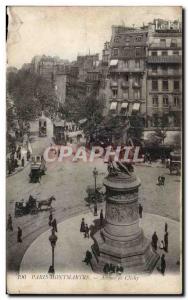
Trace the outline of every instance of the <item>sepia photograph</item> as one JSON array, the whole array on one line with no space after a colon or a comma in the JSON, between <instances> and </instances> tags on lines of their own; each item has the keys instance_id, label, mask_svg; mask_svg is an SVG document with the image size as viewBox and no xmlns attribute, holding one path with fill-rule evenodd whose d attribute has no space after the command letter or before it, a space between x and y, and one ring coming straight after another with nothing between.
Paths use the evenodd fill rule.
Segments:
<instances>
[{"instance_id":1,"label":"sepia photograph","mask_svg":"<svg viewBox=\"0 0 188 300\"><path fill-rule=\"evenodd\" d=\"M183 7L177 6L7 6L6 75L6 280L7 294L135 295L183 295L183 177L182 164L183 149L182 145L184 128L183 123L184 100L183 93L183 62L184 28Z\"/></svg>"}]
</instances>

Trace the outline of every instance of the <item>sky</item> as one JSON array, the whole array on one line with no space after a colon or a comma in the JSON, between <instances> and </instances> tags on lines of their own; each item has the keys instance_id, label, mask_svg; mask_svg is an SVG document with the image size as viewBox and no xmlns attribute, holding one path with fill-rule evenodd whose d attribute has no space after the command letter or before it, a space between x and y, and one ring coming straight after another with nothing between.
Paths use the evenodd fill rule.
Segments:
<instances>
[{"instance_id":1,"label":"sky","mask_svg":"<svg viewBox=\"0 0 188 300\"><path fill-rule=\"evenodd\" d=\"M25 63L29 63L34 55L43 55L58 56L63 59L75 60L78 54L84 55L90 53L101 53L105 42L110 40L111 36L111 26L114 25L138 26L146 24L156 18L163 18L168 20L181 19L181 7L154 7L150 6L144 7L85 7L65 7L19 6L11 6L9 9L9 27L7 45L7 65L19 68Z\"/></svg>"}]
</instances>

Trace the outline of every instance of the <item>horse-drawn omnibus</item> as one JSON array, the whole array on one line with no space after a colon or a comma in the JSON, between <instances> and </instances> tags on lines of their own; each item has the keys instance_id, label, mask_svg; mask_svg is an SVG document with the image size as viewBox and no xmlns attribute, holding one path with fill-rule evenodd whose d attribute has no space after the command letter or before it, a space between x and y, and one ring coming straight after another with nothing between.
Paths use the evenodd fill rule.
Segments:
<instances>
[{"instance_id":1,"label":"horse-drawn omnibus","mask_svg":"<svg viewBox=\"0 0 188 300\"><path fill-rule=\"evenodd\" d=\"M29 175L30 179L30 182L34 183L39 182L42 175L45 175L46 167L46 163L43 157L39 155L33 155L31 159L31 170Z\"/></svg>"},{"instance_id":2,"label":"horse-drawn omnibus","mask_svg":"<svg viewBox=\"0 0 188 300\"><path fill-rule=\"evenodd\" d=\"M65 127L65 121L63 120L59 121L55 121L53 125L53 132L54 140L55 144L60 145L64 145L66 144Z\"/></svg>"}]
</instances>

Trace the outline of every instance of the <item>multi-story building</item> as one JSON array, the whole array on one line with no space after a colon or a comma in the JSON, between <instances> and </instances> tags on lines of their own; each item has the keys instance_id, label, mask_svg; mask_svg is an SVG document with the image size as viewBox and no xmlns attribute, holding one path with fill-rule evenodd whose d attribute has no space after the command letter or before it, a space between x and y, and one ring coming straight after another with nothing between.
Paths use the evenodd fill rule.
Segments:
<instances>
[{"instance_id":1,"label":"multi-story building","mask_svg":"<svg viewBox=\"0 0 188 300\"><path fill-rule=\"evenodd\" d=\"M106 112L114 115L127 116L131 117L137 115L141 117L144 125L145 121L146 103L146 78L145 63L146 59L147 37L148 32L145 30L133 28L129 28L122 26L112 26L112 36L110 44L111 51L108 72L108 79L105 86L106 92Z\"/></svg>"},{"instance_id":2,"label":"multi-story building","mask_svg":"<svg viewBox=\"0 0 188 300\"><path fill-rule=\"evenodd\" d=\"M147 102L146 106L147 124L148 128L160 126L171 127L179 127L181 123L182 95L182 65L181 67L182 59L182 35L181 24L178 20L173 22L157 19L152 23L148 25L148 46L147 69Z\"/></svg>"},{"instance_id":3,"label":"multi-story building","mask_svg":"<svg viewBox=\"0 0 188 300\"><path fill-rule=\"evenodd\" d=\"M81 56L77 56L77 60L76 64L79 70L79 72L78 77L80 81L84 81L86 80L88 75L87 73L92 70L98 67L99 63L99 54L94 54L92 55L88 54L90 55Z\"/></svg>"}]
</instances>

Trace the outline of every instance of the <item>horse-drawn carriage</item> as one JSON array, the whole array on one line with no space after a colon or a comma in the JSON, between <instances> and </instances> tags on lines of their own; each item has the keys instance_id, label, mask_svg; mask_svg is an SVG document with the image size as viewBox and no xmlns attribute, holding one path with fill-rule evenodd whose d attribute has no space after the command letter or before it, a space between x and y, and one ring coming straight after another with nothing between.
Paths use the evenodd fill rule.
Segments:
<instances>
[{"instance_id":1,"label":"horse-drawn carriage","mask_svg":"<svg viewBox=\"0 0 188 300\"><path fill-rule=\"evenodd\" d=\"M34 183L39 182L42 175L45 175L46 168L46 164L44 158L42 156L38 155L33 155L31 159L31 170L29 175L30 179L30 182Z\"/></svg>"},{"instance_id":2,"label":"horse-drawn carriage","mask_svg":"<svg viewBox=\"0 0 188 300\"><path fill-rule=\"evenodd\" d=\"M15 205L15 217L17 217L29 214L35 214L40 211L45 210L50 210L52 207L52 201L56 200L54 196L52 196L49 198L45 200L38 200L34 197L31 195L30 194L28 201L24 201L24 199L23 198L20 202L16 202Z\"/></svg>"}]
</instances>

